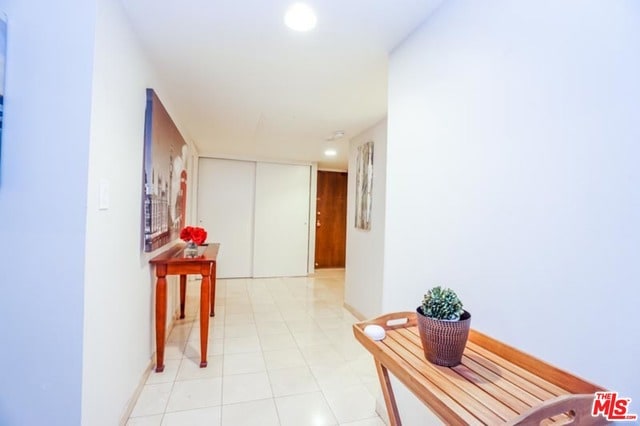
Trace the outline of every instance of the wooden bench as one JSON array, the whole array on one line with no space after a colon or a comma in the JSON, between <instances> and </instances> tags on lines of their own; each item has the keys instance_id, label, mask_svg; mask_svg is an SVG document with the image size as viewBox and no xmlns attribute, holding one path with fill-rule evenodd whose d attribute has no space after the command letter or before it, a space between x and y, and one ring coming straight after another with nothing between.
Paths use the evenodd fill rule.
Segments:
<instances>
[{"instance_id":1,"label":"wooden bench","mask_svg":"<svg viewBox=\"0 0 640 426\"><path fill-rule=\"evenodd\" d=\"M417 327L416 312L402 312L382 316L372 320L354 324L353 329L356 338L373 356L382 389L391 426L402 425L388 374L389 370L447 425L503 424L512 425L550 425L573 424L582 426L609 424L604 418L590 416L595 391L606 391L602 387L595 385L476 331L471 330L461 364L454 367L443 367L432 364L425 359ZM380 341L375 341L363 333L368 324L378 324L386 330L386 337Z\"/></svg>"}]
</instances>

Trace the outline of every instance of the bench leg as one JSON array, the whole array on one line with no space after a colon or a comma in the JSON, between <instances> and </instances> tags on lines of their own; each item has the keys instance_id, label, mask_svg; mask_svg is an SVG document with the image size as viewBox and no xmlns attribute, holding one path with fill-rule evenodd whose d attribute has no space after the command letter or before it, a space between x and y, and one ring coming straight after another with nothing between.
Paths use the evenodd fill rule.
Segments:
<instances>
[{"instance_id":1,"label":"bench leg","mask_svg":"<svg viewBox=\"0 0 640 426\"><path fill-rule=\"evenodd\" d=\"M398 411L387 368L383 366L380 362L376 360L375 363L383 394L387 411L389 416L390 426L400 426L402 425Z\"/></svg>"}]
</instances>

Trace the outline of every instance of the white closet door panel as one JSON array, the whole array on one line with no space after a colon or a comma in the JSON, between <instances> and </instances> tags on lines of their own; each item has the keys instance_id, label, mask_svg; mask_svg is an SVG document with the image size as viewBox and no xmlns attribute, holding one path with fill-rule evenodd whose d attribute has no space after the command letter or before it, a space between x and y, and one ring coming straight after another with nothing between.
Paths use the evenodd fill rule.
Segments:
<instances>
[{"instance_id":1,"label":"white closet door panel","mask_svg":"<svg viewBox=\"0 0 640 426\"><path fill-rule=\"evenodd\" d=\"M253 273L255 277L290 276L301 276L307 274L308 268L310 166L267 163L256 163L255 220L254 253Z\"/></svg>"},{"instance_id":2,"label":"white closet door panel","mask_svg":"<svg viewBox=\"0 0 640 426\"><path fill-rule=\"evenodd\" d=\"M208 231L208 242L217 242L221 244L217 262L217 277L224 278L250 277L252 276L255 173L255 163L253 162L206 158L200 158L199 165L198 200L198 223Z\"/></svg>"}]
</instances>

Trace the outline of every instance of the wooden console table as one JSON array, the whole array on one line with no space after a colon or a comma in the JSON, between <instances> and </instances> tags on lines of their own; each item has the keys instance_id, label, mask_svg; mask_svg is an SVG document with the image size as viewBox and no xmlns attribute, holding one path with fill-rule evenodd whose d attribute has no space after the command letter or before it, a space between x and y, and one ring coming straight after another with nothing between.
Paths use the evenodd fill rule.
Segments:
<instances>
[{"instance_id":1,"label":"wooden console table","mask_svg":"<svg viewBox=\"0 0 640 426\"><path fill-rule=\"evenodd\" d=\"M496 425L500 424L517 425L561 424L592 425L601 425L609 423L602 417L591 417L591 409L595 392L606 390L550 365L523 352L476 331L471 330L461 364L454 367L443 367L432 364L425 359L417 326L416 312L402 312L382 316L373 320L354 324L353 329L356 338L373 356L382 389L391 426L402 425L389 378L389 371L405 385L447 425ZM369 323L385 327L386 337L380 341L375 341L363 333ZM402 324L397 323L402 319L407 321Z\"/></svg>"},{"instance_id":2,"label":"wooden console table","mask_svg":"<svg viewBox=\"0 0 640 426\"><path fill-rule=\"evenodd\" d=\"M179 244L151 259L150 264L155 265L156 275L156 296L155 311L156 333L156 372L162 372L164 368L164 359L167 300L166 275L180 275L180 318L184 318L186 287L186 274L202 274L200 298L200 322L201 368L207 366L207 355L209 316L214 316L216 277L216 260L220 244L216 243L198 247L199 255L195 257L185 257L183 253L185 244Z\"/></svg>"}]
</instances>

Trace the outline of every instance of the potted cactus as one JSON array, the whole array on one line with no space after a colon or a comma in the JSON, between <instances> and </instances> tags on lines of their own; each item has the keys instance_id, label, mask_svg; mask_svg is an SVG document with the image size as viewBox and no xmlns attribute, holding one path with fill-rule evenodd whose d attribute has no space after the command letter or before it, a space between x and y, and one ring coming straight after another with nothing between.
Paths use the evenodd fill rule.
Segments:
<instances>
[{"instance_id":1,"label":"potted cactus","mask_svg":"<svg viewBox=\"0 0 640 426\"><path fill-rule=\"evenodd\" d=\"M471 314L462 308L463 304L453 290L438 286L429 290L424 296L422 303L417 309L418 326L425 357L432 363L443 366L454 366L460 363L469 333Z\"/></svg>"}]
</instances>

